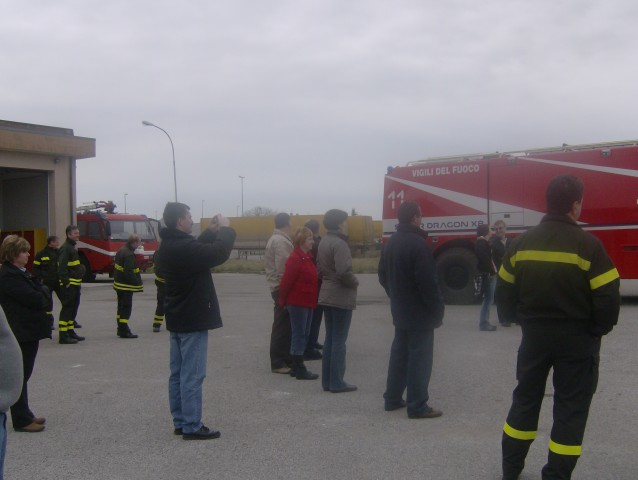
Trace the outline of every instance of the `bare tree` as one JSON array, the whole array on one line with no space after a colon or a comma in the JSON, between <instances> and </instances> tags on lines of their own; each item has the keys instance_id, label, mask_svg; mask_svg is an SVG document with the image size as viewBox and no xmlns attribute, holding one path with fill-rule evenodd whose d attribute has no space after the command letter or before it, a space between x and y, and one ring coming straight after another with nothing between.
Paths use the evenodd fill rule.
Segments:
<instances>
[{"instance_id":1,"label":"bare tree","mask_svg":"<svg viewBox=\"0 0 638 480\"><path fill-rule=\"evenodd\" d=\"M277 211L268 207L256 206L244 212L244 216L250 217L269 216L273 216L277 214Z\"/></svg>"}]
</instances>

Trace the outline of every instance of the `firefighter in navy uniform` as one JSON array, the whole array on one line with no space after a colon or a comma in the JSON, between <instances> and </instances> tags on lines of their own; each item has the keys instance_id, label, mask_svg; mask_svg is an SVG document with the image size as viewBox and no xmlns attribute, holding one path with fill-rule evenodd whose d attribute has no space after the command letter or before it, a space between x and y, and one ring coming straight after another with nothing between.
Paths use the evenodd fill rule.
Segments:
<instances>
[{"instance_id":1,"label":"firefighter in navy uniform","mask_svg":"<svg viewBox=\"0 0 638 480\"><path fill-rule=\"evenodd\" d=\"M543 480L569 479L580 455L590 404L597 385L601 337L610 332L617 322L620 302L618 273L599 240L581 229L576 222L582 212L583 182L571 175L560 175L549 183L546 194L547 212L540 224L514 240L505 255L499 274L496 297L507 318L515 318L522 328L522 338L517 361L517 385L513 393L513 401L503 430L502 443L503 480L517 479L522 471L529 447L536 436L539 416L549 370L553 367L554 401L554 421L550 436L548 460L542 471Z\"/></svg>"},{"instance_id":2,"label":"firefighter in navy uniform","mask_svg":"<svg viewBox=\"0 0 638 480\"><path fill-rule=\"evenodd\" d=\"M75 327L81 328L75 321L79 309L80 301L82 279L85 273L85 268L80 262L79 256L76 245L80 235L77 226L70 225L65 228L66 235L66 239L60 248L58 255L58 275L60 287L62 294L61 302L62 306L59 317L59 344L74 344L86 339L80 336L75 333Z\"/></svg>"},{"instance_id":3,"label":"firefighter in navy uniform","mask_svg":"<svg viewBox=\"0 0 638 480\"><path fill-rule=\"evenodd\" d=\"M157 288L157 299L156 308L153 321L153 332L157 333L160 332L162 324L164 320L164 305L166 294L165 276L162 270L159 255L159 249L154 253L153 259L155 278L155 284Z\"/></svg>"},{"instance_id":4,"label":"firefighter in navy uniform","mask_svg":"<svg viewBox=\"0 0 638 480\"><path fill-rule=\"evenodd\" d=\"M53 302L53 294L54 290L59 300L63 299L58 277L58 267L59 237L55 236L49 236L46 240L47 245L41 250L37 252L33 261L32 273L36 278L39 281L49 289L50 299L46 312L49 318L49 322L52 330L54 329Z\"/></svg>"},{"instance_id":5,"label":"firefighter in navy uniform","mask_svg":"<svg viewBox=\"0 0 638 480\"><path fill-rule=\"evenodd\" d=\"M132 310L132 301L134 293L143 291L143 285L139 268L136 263L135 255L135 251L141 243L140 237L136 234L131 234L125 245L119 249L115 256L114 273L114 280L113 287L117 294L117 334L119 338L130 339L138 338L138 335L133 334L130 329L129 324L130 317Z\"/></svg>"}]
</instances>

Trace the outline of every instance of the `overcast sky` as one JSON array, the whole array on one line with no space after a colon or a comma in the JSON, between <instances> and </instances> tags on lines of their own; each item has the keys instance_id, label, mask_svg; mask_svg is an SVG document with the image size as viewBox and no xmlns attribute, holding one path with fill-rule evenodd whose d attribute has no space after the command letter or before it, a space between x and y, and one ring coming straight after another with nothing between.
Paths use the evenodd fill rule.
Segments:
<instances>
[{"instance_id":1,"label":"overcast sky","mask_svg":"<svg viewBox=\"0 0 638 480\"><path fill-rule=\"evenodd\" d=\"M128 212L161 215L164 204L174 198L170 140L159 129L141 126L144 119L163 127L174 141L179 200L189 204L195 217L211 215L219 211L233 217L241 203L240 175L244 176L244 210L258 205L300 214L321 213L332 207L380 218L385 168L432 156L509 150L638 138L636 95L638 80L638 3L634 0L482 0L268 0L193 0L182 2L155 0L4 0L0 16L0 119L70 128L78 135L97 139L97 158L77 161L77 201L114 200L123 213L125 192Z\"/></svg>"}]
</instances>

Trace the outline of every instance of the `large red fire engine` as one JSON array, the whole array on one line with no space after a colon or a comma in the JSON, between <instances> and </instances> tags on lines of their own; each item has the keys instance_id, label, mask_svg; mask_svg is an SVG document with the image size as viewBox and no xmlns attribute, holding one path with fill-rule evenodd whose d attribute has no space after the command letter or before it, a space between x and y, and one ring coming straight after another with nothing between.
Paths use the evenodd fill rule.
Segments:
<instances>
[{"instance_id":1,"label":"large red fire engine","mask_svg":"<svg viewBox=\"0 0 638 480\"><path fill-rule=\"evenodd\" d=\"M97 273L107 273L112 276L115 255L128 239L129 235L135 233L140 236L142 243L135 253L138 266L142 272L152 266L152 258L155 251L158 247L158 241L150 220L144 215L115 213L115 203L102 201L84 204L77 208L77 223L80 233L80 239L77 246L81 263L85 266L86 270L84 281L93 281Z\"/></svg>"},{"instance_id":2,"label":"large red fire engine","mask_svg":"<svg viewBox=\"0 0 638 480\"><path fill-rule=\"evenodd\" d=\"M509 235L516 235L538 224L545 211L545 190L550 180L557 175L567 173L580 177L585 186L582 214L579 221L583 228L600 238L623 279L638 279L638 141L626 141L507 152L432 158L389 169L385 177L383 212L384 238L395 231L398 207L404 201L417 201L423 212L422 228L429 232L428 242L436 259L441 286L447 303L466 304L475 301L474 279L477 273L474 245L477 226L482 223L493 225L496 220L505 220Z\"/></svg>"}]
</instances>

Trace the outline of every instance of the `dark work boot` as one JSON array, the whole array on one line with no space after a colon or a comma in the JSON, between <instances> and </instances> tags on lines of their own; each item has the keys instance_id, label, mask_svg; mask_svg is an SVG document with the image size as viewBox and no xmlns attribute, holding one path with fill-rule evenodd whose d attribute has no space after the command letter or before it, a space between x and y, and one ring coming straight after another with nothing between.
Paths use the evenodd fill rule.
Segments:
<instances>
[{"instance_id":1,"label":"dark work boot","mask_svg":"<svg viewBox=\"0 0 638 480\"><path fill-rule=\"evenodd\" d=\"M79 341L74 338L69 337L68 332L59 332L59 344L77 344Z\"/></svg>"},{"instance_id":2,"label":"dark work boot","mask_svg":"<svg viewBox=\"0 0 638 480\"><path fill-rule=\"evenodd\" d=\"M77 335L77 333L73 330L69 330L67 333L69 338L75 339L77 341L84 341L86 337Z\"/></svg>"},{"instance_id":3,"label":"dark work boot","mask_svg":"<svg viewBox=\"0 0 638 480\"><path fill-rule=\"evenodd\" d=\"M315 380L319 378L319 375L308 371L303 361L303 356L302 355L298 356L294 356L295 365L296 369L296 375L297 380Z\"/></svg>"},{"instance_id":4,"label":"dark work boot","mask_svg":"<svg viewBox=\"0 0 638 480\"><path fill-rule=\"evenodd\" d=\"M119 338L128 339L133 339L138 338L138 335L132 333L130 329L128 328L124 329L118 328L118 330L117 334Z\"/></svg>"}]
</instances>

